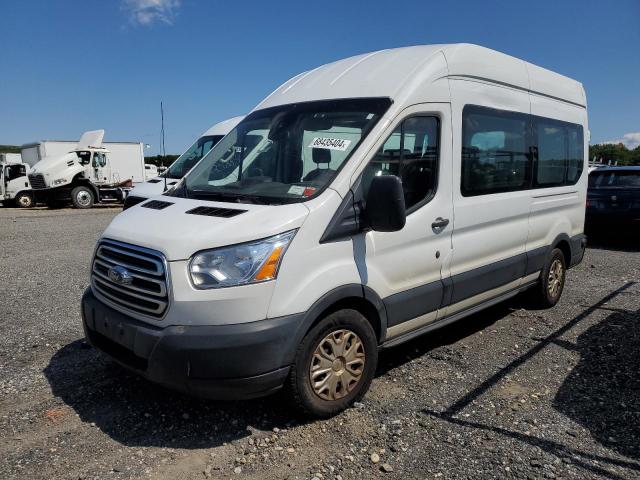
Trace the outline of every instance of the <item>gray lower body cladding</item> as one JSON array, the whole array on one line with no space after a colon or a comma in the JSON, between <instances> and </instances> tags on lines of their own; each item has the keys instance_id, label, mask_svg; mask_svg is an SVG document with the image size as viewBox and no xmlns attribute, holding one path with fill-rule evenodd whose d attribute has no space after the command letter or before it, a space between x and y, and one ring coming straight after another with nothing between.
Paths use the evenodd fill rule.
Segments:
<instances>
[{"instance_id":1,"label":"gray lower body cladding","mask_svg":"<svg viewBox=\"0 0 640 480\"><path fill-rule=\"evenodd\" d=\"M137 320L101 303L88 288L82 298L82 317L86 337L90 344L109 355L125 367L156 383L201 397L225 399L236 398L250 398L266 395L281 387L288 373L290 363L296 347L295 336L290 334L300 325L300 317L295 315L240 324L212 326L178 326L156 327Z\"/></svg>"}]
</instances>

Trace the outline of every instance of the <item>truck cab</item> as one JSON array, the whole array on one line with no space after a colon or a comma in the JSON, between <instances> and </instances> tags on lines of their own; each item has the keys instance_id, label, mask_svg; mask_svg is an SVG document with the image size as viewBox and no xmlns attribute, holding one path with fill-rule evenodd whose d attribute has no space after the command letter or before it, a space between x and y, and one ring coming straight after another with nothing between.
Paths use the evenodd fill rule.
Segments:
<instances>
[{"instance_id":1,"label":"truck cab","mask_svg":"<svg viewBox=\"0 0 640 480\"><path fill-rule=\"evenodd\" d=\"M57 206L70 200L75 208L90 208L95 202L118 202L123 200L125 190L132 186L131 179L121 180L117 172L113 171L109 156L109 151L101 145L105 130L86 131L75 149L61 156L47 157L35 164L29 175L29 179L38 199L50 206Z\"/></svg>"},{"instance_id":2,"label":"truck cab","mask_svg":"<svg viewBox=\"0 0 640 480\"><path fill-rule=\"evenodd\" d=\"M0 200L5 205L14 202L16 206L26 208L34 206L34 200L27 175L29 169L28 165L21 163L0 163Z\"/></svg>"}]
</instances>

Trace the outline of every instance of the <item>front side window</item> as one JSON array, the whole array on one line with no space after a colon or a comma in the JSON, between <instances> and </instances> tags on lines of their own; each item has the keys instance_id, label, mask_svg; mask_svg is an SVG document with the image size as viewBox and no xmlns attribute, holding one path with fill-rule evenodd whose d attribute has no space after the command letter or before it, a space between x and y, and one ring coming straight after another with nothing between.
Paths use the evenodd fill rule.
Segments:
<instances>
[{"instance_id":1,"label":"front side window","mask_svg":"<svg viewBox=\"0 0 640 480\"><path fill-rule=\"evenodd\" d=\"M168 178L179 179L183 177L190 169L208 153L214 145L218 143L223 137L222 135L215 135L213 136L204 136L199 138L191 147L172 163L165 174Z\"/></svg>"},{"instance_id":2,"label":"front side window","mask_svg":"<svg viewBox=\"0 0 640 480\"><path fill-rule=\"evenodd\" d=\"M437 185L437 181L439 150L439 118L430 116L415 116L405 120L397 127L380 148L367 166L362 177L362 186L365 199L372 180L375 176L386 175L397 175L402 181L406 208L410 211L416 208L434 196Z\"/></svg>"},{"instance_id":3,"label":"front side window","mask_svg":"<svg viewBox=\"0 0 640 480\"><path fill-rule=\"evenodd\" d=\"M466 106L463 111L461 185L462 196L470 196L529 189L530 161L528 135L528 116L524 114L509 112L474 106Z\"/></svg>"},{"instance_id":4,"label":"front side window","mask_svg":"<svg viewBox=\"0 0 640 480\"><path fill-rule=\"evenodd\" d=\"M10 181L21 177L26 176L26 167L23 165L12 165L7 167L7 181Z\"/></svg>"},{"instance_id":5,"label":"front side window","mask_svg":"<svg viewBox=\"0 0 640 480\"><path fill-rule=\"evenodd\" d=\"M23 177L27 175L27 168L23 165L8 165L6 168L7 173L6 174L7 183L17 178ZM2 172L0 169L0 175Z\"/></svg>"},{"instance_id":6,"label":"front side window","mask_svg":"<svg viewBox=\"0 0 640 480\"><path fill-rule=\"evenodd\" d=\"M214 147L187 175L181 187L171 194L193 198L261 203L291 203L306 200L320 193L329 184L363 139L368 134L388 108L391 102L385 98L317 101L285 105L256 111L249 115Z\"/></svg>"}]
</instances>

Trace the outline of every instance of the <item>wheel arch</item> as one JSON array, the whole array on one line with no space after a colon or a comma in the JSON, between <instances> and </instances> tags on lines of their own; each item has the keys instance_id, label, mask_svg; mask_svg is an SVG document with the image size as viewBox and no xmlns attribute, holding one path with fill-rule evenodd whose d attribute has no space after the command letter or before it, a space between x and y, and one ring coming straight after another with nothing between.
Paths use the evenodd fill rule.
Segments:
<instances>
[{"instance_id":1,"label":"wheel arch","mask_svg":"<svg viewBox=\"0 0 640 480\"><path fill-rule=\"evenodd\" d=\"M78 173L73 179L71 186L72 190L79 186L85 186L89 188L92 192L94 196L94 201L97 202L99 201L99 192L97 188L94 184L84 177L82 173Z\"/></svg>"},{"instance_id":2,"label":"wheel arch","mask_svg":"<svg viewBox=\"0 0 640 480\"><path fill-rule=\"evenodd\" d=\"M304 313L303 319L296 333L295 346L299 345L305 335L327 315L338 310L348 308L360 312L371 324L376 334L378 344L382 343L386 336L386 313L383 302L373 290L360 284L351 284L335 288L322 296Z\"/></svg>"},{"instance_id":3,"label":"wheel arch","mask_svg":"<svg viewBox=\"0 0 640 480\"><path fill-rule=\"evenodd\" d=\"M556 248L560 249L563 254L565 261L566 268L570 267L572 256L571 240L568 235L563 233L557 236L554 240L551 247L549 254Z\"/></svg>"}]
</instances>

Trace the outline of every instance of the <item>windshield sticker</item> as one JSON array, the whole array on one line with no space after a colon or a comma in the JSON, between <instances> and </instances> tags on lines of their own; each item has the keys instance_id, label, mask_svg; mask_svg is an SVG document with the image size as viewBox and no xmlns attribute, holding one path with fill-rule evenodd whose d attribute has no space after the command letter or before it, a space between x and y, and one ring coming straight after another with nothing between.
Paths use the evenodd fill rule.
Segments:
<instances>
[{"instance_id":1,"label":"windshield sticker","mask_svg":"<svg viewBox=\"0 0 640 480\"><path fill-rule=\"evenodd\" d=\"M334 150L342 151L346 151L351 144L351 140L338 139L334 138L320 137L315 137L309 145L309 148L320 148Z\"/></svg>"},{"instance_id":2,"label":"windshield sticker","mask_svg":"<svg viewBox=\"0 0 640 480\"><path fill-rule=\"evenodd\" d=\"M301 195L303 195L305 191L305 187L303 186L293 185L289 188L288 193L288 194Z\"/></svg>"},{"instance_id":3,"label":"windshield sticker","mask_svg":"<svg viewBox=\"0 0 640 480\"><path fill-rule=\"evenodd\" d=\"M308 187L304 188L303 196L306 197L312 196L316 191L316 188L314 187Z\"/></svg>"}]
</instances>

